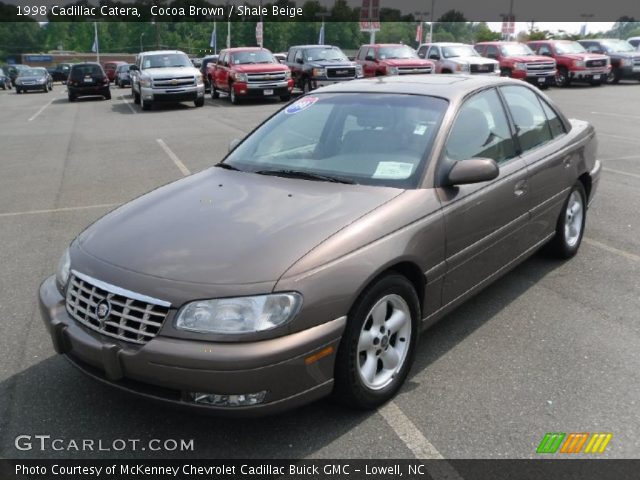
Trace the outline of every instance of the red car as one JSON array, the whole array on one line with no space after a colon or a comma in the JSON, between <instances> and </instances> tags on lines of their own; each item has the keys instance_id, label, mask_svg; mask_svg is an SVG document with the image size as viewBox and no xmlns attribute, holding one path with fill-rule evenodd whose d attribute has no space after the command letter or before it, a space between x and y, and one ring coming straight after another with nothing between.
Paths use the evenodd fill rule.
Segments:
<instances>
[{"instance_id":1,"label":"red car","mask_svg":"<svg viewBox=\"0 0 640 480\"><path fill-rule=\"evenodd\" d=\"M218 98L220 92L228 93L232 104L238 104L244 98L251 98L278 97L284 101L289 101L294 85L290 69L278 61L269 50L258 47L242 47L222 50L216 63L207 64L207 76L211 83L211 98Z\"/></svg>"},{"instance_id":2,"label":"red car","mask_svg":"<svg viewBox=\"0 0 640 480\"><path fill-rule=\"evenodd\" d=\"M117 68L120 65L126 65L127 63L128 62L120 61L109 61L111 62L107 62L103 63L103 67L106 74L110 81L110 82L114 82Z\"/></svg>"},{"instance_id":3,"label":"red car","mask_svg":"<svg viewBox=\"0 0 640 480\"><path fill-rule=\"evenodd\" d=\"M482 56L496 60L500 63L500 67L501 75L524 80L538 86L543 89L551 85L555 82L556 70L556 61L548 57L537 55L526 45L518 42L495 41L493 42L480 42L474 46L475 50Z\"/></svg>"},{"instance_id":4,"label":"red car","mask_svg":"<svg viewBox=\"0 0 640 480\"><path fill-rule=\"evenodd\" d=\"M404 44L373 44L361 46L356 57L356 62L362 66L364 77L370 77L388 75L419 74L428 74L435 73L435 65L432 61L420 58L414 49Z\"/></svg>"},{"instance_id":5,"label":"red car","mask_svg":"<svg viewBox=\"0 0 640 480\"><path fill-rule=\"evenodd\" d=\"M566 87L573 81L581 81L597 86L605 82L611 68L610 59L607 55L589 53L577 41L563 40L528 41L527 45L537 54L555 59L557 66L556 85L560 87Z\"/></svg>"}]
</instances>

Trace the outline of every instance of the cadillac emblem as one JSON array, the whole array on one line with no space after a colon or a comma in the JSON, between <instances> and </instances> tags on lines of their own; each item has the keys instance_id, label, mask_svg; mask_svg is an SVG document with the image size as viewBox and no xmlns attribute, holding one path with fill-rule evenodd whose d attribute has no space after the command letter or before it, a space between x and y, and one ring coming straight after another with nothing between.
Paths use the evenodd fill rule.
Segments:
<instances>
[{"instance_id":1,"label":"cadillac emblem","mask_svg":"<svg viewBox=\"0 0 640 480\"><path fill-rule=\"evenodd\" d=\"M109 316L111 309L111 305L107 299L103 299L96 305L95 310L95 314L97 318L101 323Z\"/></svg>"}]
</instances>

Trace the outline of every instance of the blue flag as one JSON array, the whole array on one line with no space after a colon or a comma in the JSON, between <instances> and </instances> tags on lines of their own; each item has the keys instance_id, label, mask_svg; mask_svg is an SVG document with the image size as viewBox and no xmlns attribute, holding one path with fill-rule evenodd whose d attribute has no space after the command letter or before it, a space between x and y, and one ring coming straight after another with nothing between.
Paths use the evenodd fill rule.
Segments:
<instances>
[{"instance_id":1,"label":"blue flag","mask_svg":"<svg viewBox=\"0 0 640 480\"><path fill-rule=\"evenodd\" d=\"M216 49L217 51L217 36L216 27L217 27L214 23L214 27L211 36L210 43L210 47L214 49L214 53Z\"/></svg>"}]
</instances>

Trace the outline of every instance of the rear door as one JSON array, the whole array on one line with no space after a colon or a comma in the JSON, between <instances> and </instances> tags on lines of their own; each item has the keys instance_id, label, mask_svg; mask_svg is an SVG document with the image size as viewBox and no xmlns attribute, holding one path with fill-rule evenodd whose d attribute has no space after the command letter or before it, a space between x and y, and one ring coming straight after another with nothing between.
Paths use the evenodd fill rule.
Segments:
<instances>
[{"instance_id":1,"label":"rear door","mask_svg":"<svg viewBox=\"0 0 640 480\"><path fill-rule=\"evenodd\" d=\"M495 87L477 93L465 100L450 130L438 168L438 178L441 183L455 162L461 162L473 158L490 158L496 161L500 169L498 177L492 181L476 184L436 187L443 207L446 235L446 255L447 271L443 288L443 306L451 303L475 287L490 279L503 268L512 262L526 250L525 227L529 224L528 171L525 161L517 155L516 142L502 101Z\"/></svg>"}]
</instances>

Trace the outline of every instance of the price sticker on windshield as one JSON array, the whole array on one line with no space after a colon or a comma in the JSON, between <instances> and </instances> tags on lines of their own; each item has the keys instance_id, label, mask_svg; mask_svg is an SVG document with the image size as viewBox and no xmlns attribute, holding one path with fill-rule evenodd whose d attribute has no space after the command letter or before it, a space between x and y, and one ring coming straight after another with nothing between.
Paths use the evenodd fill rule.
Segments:
<instances>
[{"instance_id":1,"label":"price sticker on windshield","mask_svg":"<svg viewBox=\"0 0 640 480\"><path fill-rule=\"evenodd\" d=\"M309 108L320 99L317 97L304 97L290 105L285 109L285 114L296 114Z\"/></svg>"}]
</instances>

